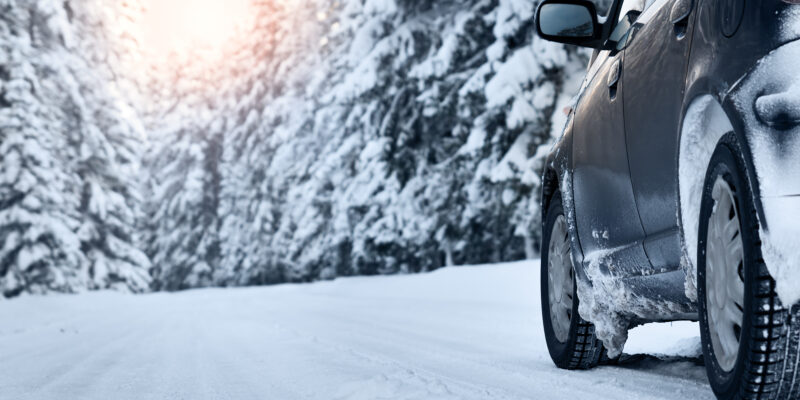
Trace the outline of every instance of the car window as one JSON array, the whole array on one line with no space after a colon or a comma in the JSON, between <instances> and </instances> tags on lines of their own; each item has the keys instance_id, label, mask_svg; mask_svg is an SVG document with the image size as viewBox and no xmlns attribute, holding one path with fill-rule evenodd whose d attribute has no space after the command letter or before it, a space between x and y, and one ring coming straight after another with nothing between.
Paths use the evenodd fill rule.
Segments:
<instances>
[{"instance_id":1,"label":"car window","mask_svg":"<svg viewBox=\"0 0 800 400\"><path fill-rule=\"evenodd\" d=\"M617 43L616 48L617 50L621 50L626 46L631 28L641 13L651 6L656 0L625 0L621 6L617 22L609 37L609 41Z\"/></svg>"},{"instance_id":2,"label":"car window","mask_svg":"<svg viewBox=\"0 0 800 400\"><path fill-rule=\"evenodd\" d=\"M633 9L627 11L620 19L609 37L609 42L617 43L616 50L622 50L626 44L630 30L633 25L640 14L640 11Z\"/></svg>"},{"instance_id":3,"label":"car window","mask_svg":"<svg viewBox=\"0 0 800 400\"><path fill-rule=\"evenodd\" d=\"M626 40L626 36L639 14L651 6L657 0L624 0L620 12L618 19L615 24L614 29L609 37L609 40L618 44L616 49L620 50L624 47ZM614 8L610 7L613 1L609 0L595 0L594 3L599 15L602 15L609 19ZM591 67L597 61L598 56L601 52L596 49L590 60L589 66ZM631 13L631 11L636 11L640 13Z\"/></svg>"},{"instance_id":4,"label":"car window","mask_svg":"<svg viewBox=\"0 0 800 400\"><path fill-rule=\"evenodd\" d=\"M630 11L634 11L643 12L653 4L656 0L625 0L622 5L617 22L621 22L624 18Z\"/></svg>"},{"instance_id":5,"label":"car window","mask_svg":"<svg viewBox=\"0 0 800 400\"><path fill-rule=\"evenodd\" d=\"M612 0L593 0L598 16L602 19L608 15L609 13Z\"/></svg>"},{"instance_id":6,"label":"car window","mask_svg":"<svg viewBox=\"0 0 800 400\"><path fill-rule=\"evenodd\" d=\"M622 4L618 18L617 23L618 24L624 21L625 16L631 11L639 11L639 12L643 11L645 6L646 0L625 0Z\"/></svg>"}]
</instances>

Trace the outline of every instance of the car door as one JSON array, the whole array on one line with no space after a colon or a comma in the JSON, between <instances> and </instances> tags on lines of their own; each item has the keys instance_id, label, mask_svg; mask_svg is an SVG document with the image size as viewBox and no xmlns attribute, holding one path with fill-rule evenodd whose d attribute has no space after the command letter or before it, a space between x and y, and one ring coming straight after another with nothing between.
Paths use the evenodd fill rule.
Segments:
<instances>
[{"instance_id":1,"label":"car door","mask_svg":"<svg viewBox=\"0 0 800 400\"><path fill-rule=\"evenodd\" d=\"M649 265L642 243L644 232L638 215L632 185L626 148L621 84L622 52L603 51L596 58L587 76L586 86L576 107L573 131L573 190L578 237L585 257L590 259L601 253L605 259L604 265L611 273L626 275Z\"/></svg>"},{"instance_id":2,"label":"car door","mask_svg":"<svg viewBox=\"0 0 800 400\"><path fill-rule=\"evenodd\" d=\"M653 265L660 268L678 267L680 263L680 241L678 219L678 161L679 130L691 38L691 18L693 7L693 0L649 0L642 14L638 16L626 43L624 52L625 72L622 80L626 138L633 188L642 225L646 234L645 249Z\"/></svg>"}]
</instances>

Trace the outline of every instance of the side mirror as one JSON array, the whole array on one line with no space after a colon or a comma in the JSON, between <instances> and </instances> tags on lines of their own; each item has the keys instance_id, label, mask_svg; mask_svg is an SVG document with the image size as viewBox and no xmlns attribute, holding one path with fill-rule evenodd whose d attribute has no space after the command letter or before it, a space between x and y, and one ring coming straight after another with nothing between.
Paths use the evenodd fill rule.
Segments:
<instances>
[{"instance_id":1,"label":"side mirror","mask_svg":"<svg viewBox=\"0 0 800 400\"><path fill-rule=\"evenodd\" d=\"M545 0L538 8L535 20L537 32L544 40L593 48L600 48L604 45L601 36L602 29L598 22L596 8L592 2L585 0Z\"/></svg>"}]
</instances>

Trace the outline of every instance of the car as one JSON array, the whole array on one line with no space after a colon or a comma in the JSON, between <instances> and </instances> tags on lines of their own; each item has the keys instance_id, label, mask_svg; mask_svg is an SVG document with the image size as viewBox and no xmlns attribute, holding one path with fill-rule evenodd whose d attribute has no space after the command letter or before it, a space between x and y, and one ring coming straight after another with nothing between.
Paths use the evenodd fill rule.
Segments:
<instances>
[{"instance_id":1,"label":"car","mask_svg":"<svg viewBox=\"0 0 800 400\"><path fill-rule=\"evenodd\" d=\"M542 245L541 294L545 336L550 354L557 367L584 370L615 359L621 354L629 329L644 323L686 320L699 322L703 356L711 387L719 399L800 398L800 247L800 0L613 0L605 16L598 16L594 3L583 0L545 0L539 5L535 19L537 34L545 40L594 49L585 80L569 114L564 132L547 156L542 184Z\"/></svg>"}]
</instances>

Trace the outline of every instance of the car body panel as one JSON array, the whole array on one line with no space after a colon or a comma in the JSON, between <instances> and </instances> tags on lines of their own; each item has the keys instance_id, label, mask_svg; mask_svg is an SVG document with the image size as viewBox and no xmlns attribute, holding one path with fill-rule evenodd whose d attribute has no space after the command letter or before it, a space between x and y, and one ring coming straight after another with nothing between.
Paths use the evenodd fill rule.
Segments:
<instances>
[{"instance_id":1,"label":"car body panel","mask_svg":"<svg viewBox=\"0 0 800 400\"><path fill-rule=\"evenodd\" d=\"M694 37L687 78L687 89L683 104L684 113L694 99L707 95L715 96L725 110L740 142L745 144L749 142L745 134L745 124L741 116L752 112L752 109L741 109L734 104L731 93L735 88L759 62L773 50L799 37L798 34L782 34L776 20L790 9L788 5L777 0L759 1L747 1L741 22L735 34L729 38L723 34L724 19L721 15L725 13L728 2L719 2L712 0L700 0L697 19L697 29ZM751 181L758 181L752 161L752 156L747 145L744 149L747 153L745 158L748 164ZM760 198L760 187L756 186L756 196Z\"/></svg>"},{"instance_id":2,"label":"car body panel","mask_svg":"<svg viewBox=\"0 0 800 400\"><path fill-rule=\"evenodd\" d=\"M607 83L608 67L602 51L591 68L570 123L548 159L547 166L557 175L570 225L574 256L579 275L585 279L597 252L603 252L602 276L617 282L643 303L658 302L676 305L652 309L622 309L630 304L620 304L617 310L635 323L695 318L694 267L686 252L687 228L682 220L686 200L680 197L679 152L685 131L687 113L699 100L713 99L740 143L754 192L757 210L764 234L773 236L788 237L789 245L780 242L777 246L800 248L800 229L780 218L787 212L800 213L800 179L794 179L798 163L789 161L768 166L752 154L754 137L765 134L764 127L752 127L753 102L762 94L757 90L748 98L742 94L743 86L765 58L800 39L800 22L791 28L775 22L782 17L793 14L800 21L800 5L790 5L778 0L694 0L691 21L682 44L676 45L666 23L674 1L656 0L662 6L648 9L638 22L662 21L661 31L651 33L656 39L645 41L641 34L648 32L644 23L634 35L621 59L622 70L621 97L625 103L622 109L599 101L609 99ZM779 154L785 145L778 145L766 159L779 160L799 156ZM625 140L620 143L618 116L609 117L612 107L624 120ZM782 172L793 178L778 185L762 185L763 180L778 181ZM799 128L786 133L785 141L795 141L800 146ZM627 156L612 151L622 145ZM658 85L671 85L667 94ZM654 109L668 111L654 117ZM774 258L787 257L783 252Z\"/></svg>"},{"instance_id":3,"label":"car body panel","mask_svg":"<svg viewBox=\"0 0 800 400\"><path fill-rule=\"evenodd\" d=\"M632 187L628 160L625 148L625 135L621 91L609 87L609 77L619 73L623 52L613 54L606 52L595 61L599 65L596 79L590 81L576 106L575 111L571 169L573 173L572 189L574 197L577 232L584 254L615 248L624 248L626 254L612 265L628 274L642 268L650 268L642 243L645 234L639 219Z\"/></svg>"},{"instance_id":4,"label":"car body panel","mask_svg":"<svg viewBox=\"0 0 800 400\"><path fill-rule=\"evenodd\" d=\"M780 200L800 193L800 171L796 162L790 162L800 156L787 145L787 139L800 135L797 129L779 132L753 120L755 104L759 97L769 91L780 91L792 82L792 72L779 77L777 66L769 65L772 59L796 45L800 36L800 5L790 5L778 0L762 1L746 1L740 24L735 33L729 37L725 35L725 12L730 2L702 0L698 12L697 30L694 37L684 105L685 111L698 99L706 96L714 99L724 113L742 151L753 191L764 243L764 256L771 273L776 277L791 275L799 268L787 265L787 260L798 259L790 250L800 248L800 237L797 229L786 223L786 215L792 215L794 200ZM696 286L695 261L687 264L687 293ZM689 221L683 220L682 226L684 241L697 240ZM799 299L798 294L782 290L779 282L778 291L784 301L792 303ZM686 210L699 207L695 204L686 204L686 199L681 200L682 215ZM686 258L695 259L691 249ZM763 76L753 79L760 69ZM793 25L787 27L785 21L793 21ZM773 147L765 152L762 147ZM785 143L777 144L778 138ZM688 242L686 248L693 248Z\"/></svg>"},{"instance_id":5,"label":"car body panel","mask_svg":"<svg viewBox=\"0 0 800 400\"><path fill-rule=\"evenodd\" d=\"M677 155L680 121L690 47L694 24L690 22L684 31L675 28L671 19L674 7L681 2L691 11L692 0L682 0L678 2L659 0L650 6L638 19L633 28L635 32L628 41L624 57L625 73L623 79L626 143L630 161L631 177L639 213L646 234L645 249L653 266L672 271L680 268L680 234L678 221L677 174Z\"/></svg>"}]
</instances>

